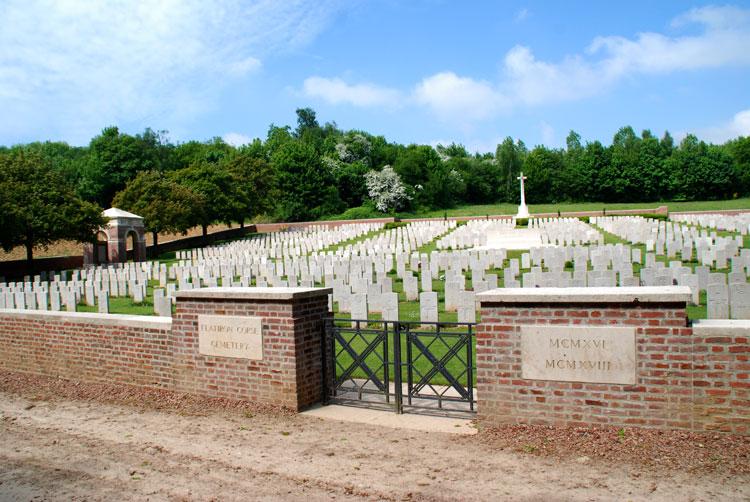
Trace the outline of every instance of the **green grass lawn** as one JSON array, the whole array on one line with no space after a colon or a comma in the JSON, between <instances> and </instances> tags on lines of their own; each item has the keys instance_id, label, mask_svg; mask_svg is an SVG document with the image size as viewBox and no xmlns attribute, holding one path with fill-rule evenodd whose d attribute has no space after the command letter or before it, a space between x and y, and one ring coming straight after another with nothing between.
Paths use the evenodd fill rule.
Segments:
<instances>
[{"instance_id":1,"label":"green grass lawn","mask_svg":"<svg viewBox=\"0 0 750 502\"><path fill-rule=\"evenodd\" d=\"M557 213L558 209L561 213L572 212L622 210L653 209L662 206L667 206L670 212L690 211L703 211L741 209L750 209L750 198L740 198L731 200L721 201L662 202L634 203L606 203L598 202L546 204L529 204L528 207L531 214L538 213ZM451 209L443 209L414 214L417 217L449 217L499 215L516 215L518 205L503 203L502 204L480 205L469 205L461 206Z\"/></svg>"},{"instance_id":2,"label":"green grass lawn","mask_svg":"<svg viewBox=\"0 0 750 502\"><path fill-rule=\"evenodd\" d=\"M147 288L147 294L144 298L144 302L138 303L134 302L133 298L129 297L114 297L110 296L108 300L109 306L109 312L113 314L136 315L157 315L154 313L153 292L154 288L159 286L159 282L151 279ZM83 300L77 305L77 312L99 312L98 305L92 306L87 306Z\"/></svg>"}]
</instances>

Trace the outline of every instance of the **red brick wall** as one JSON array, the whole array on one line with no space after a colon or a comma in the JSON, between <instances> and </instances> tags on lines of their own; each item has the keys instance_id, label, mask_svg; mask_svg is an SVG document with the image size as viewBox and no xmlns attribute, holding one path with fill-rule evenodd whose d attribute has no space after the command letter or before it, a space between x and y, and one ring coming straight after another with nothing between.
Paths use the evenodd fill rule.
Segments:
<instances>
[{"instance_id":1,"label":"red brick wall","mask_svg":"<svg viewBox=\"0 0 750 502\"><path fill-rule=\"evenodd\" d=\"M514 423L567 426L613 425L618 426L641 426L690 429L691 425L689 403L691 398L690 373L691 328L686 327L685 304L609 304L593 303L502 304L482 303L482 323L477 328L477 385L479 422L485 426ZM569 326L620 326L636 328L636 360L637 376L635 385L609 384L527 380L521 379L521 347L520 328L525 325Z\"/></svg>"},{"instance_id":2,"label":"red brick wall","mask_svg":"<svg viewBox=\"0 0 750 502\"><path fill-rule=\"evenodd\" d=\"M172 353L171 324L168 319L151 319L140 316L113 316L94 314L23 311L5 311L0 314L0 367L6 370L27 372L84 381L116 384L133 385L150 388L172 389Z\"/></svg>"},{"instance_id":3,"label":"red brick wall","mask_svg":"<svg viewBox=\"0 0 750 502\"><path fill-rule=\"evenodd\" d=\"M210 298L179 298L174 319L79 313L0 310L0 367L6 370L35 373L76 380L153 388L255 401L301 410L321 401L324 393L321 355L323 318L328 316L328 290L320 290L284 299ZM263 345L264 357L262 361L203 355L199 351L197 327L199 314L263 317Z\"/></svg>"},{"instance_id":4,"label":"red brick wall","mask_svg":"<svg viewBox=\"0 0 750 502\"><path fill-rule=\"evenodd\" d=\"M323 397L321 342L322 319L328 315L328 301L325 295L291 301L187 298L178 302L174 317L175 387L178 391L197 394L205 394L257 401L300 410L320 401ZM263 317L264 344L262 361L256 361L198 354L198 316L202 315L254 316Z\"/></svg>"},{"instance_id":5,"label":"red brick wall","mask_svg":"<svg viewBox=\"0 0 750 502\"><path fill-rule=\"evenodd\" d=\"M694 326L693 355L693 376L694 428L698 430L732 432L746 435L750 433L750 322L742 321L701 321Z\"/></svg>"},{"instance_id":6,"label":"red brick wall","mask_svg":"<svg viewBox=\"0 0 750 502\"><path fill-rule=\"evenodd\" d=\"M750 427L750 407L748 374L750 370L748 328L738 334L727 333L721 336L705 334L706 329L688 327L684 302L652 303L593 303L482 303L482 323L477 328L477 371L478 421L483 428L509 423L569 426L632 426L669 429L706 430L748 434ZM521 379L521 326L551 326L623 326L636 328L636 381L635 385L587 383Z\"/></svg>"}]
</instances>

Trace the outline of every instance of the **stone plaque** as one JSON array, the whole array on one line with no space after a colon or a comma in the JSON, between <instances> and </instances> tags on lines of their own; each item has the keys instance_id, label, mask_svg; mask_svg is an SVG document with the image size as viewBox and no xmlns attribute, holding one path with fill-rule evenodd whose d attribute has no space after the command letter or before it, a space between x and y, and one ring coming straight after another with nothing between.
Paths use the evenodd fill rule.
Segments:
<instances>
[{"instance_id":1,"label":"stone plaque","mask_svg":"<svg viewBox=\"0 0 750 502\"><path fill-rule=\"evenodd\" d=\"M207 355L257 360L263 360L263 349L262 318L257 317L224 316L214 315L198 315L199 341L199 353Z\"/></svg>"},{"instance_id":2,"label":"stone plaque","mask_svg":"<svg viewBox=\"0 0 750 502\"><path fill-rule=\"evenodd\" d=\"M599 383L636 384L636 357L635 328L623 327L521 327L522 379Z\"/></svg>"}]
</instances>

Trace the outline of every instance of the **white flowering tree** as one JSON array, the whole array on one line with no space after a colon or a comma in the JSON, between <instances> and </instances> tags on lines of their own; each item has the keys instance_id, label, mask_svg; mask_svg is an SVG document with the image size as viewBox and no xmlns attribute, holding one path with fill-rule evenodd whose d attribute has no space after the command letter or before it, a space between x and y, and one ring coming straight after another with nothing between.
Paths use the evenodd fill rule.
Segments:
<instances>
[{"instance_id":1,"label":"white flowering tree","mask_svg":"<svg viewBox=\"0 0 750 502\"><path fill-rule=\"evenodd\" d=\"M370 171L365 174L365 179L369 197L374 201L377 209L382 212L401 209L411 198L408 194L405 186L402 182L398 174L389 166L385 166L381 171Z\"/></svg>"},{"instance_id":2,"label":"white flowering tree","mask_svg":"<svg viewBox=\"0 0 750 502\"><path fill-rule=\"evenodd\" d=\"M349 164L359 161L369 166L372 147L371 143L363 134L349 132L340 142L336 144L336 151L340 161Z\"/></svg>"}]
</instances>

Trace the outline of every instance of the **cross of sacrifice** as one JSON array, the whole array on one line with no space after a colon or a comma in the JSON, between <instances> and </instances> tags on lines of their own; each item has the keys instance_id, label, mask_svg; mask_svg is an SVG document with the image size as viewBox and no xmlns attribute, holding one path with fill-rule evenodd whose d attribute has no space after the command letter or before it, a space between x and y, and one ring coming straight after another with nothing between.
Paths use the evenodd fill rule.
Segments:
<instances>
[{"instance_id":1,"label":"cross of sacrifice","mask_svg":"<svg viewBox=\"0 0 750 502\"><path fill-rule=\"evenodd\" d=\"M519 177L516 178L521 181L520 182L521 200L521 206L525 206L525 201L524 180L528 179L523 174L523 172L521 172Z\"/></svg>"}]
</instances>

